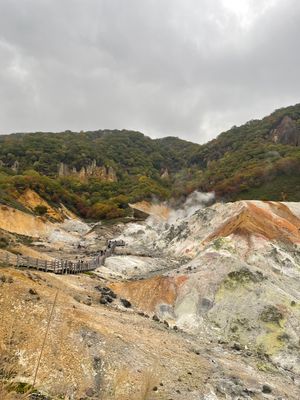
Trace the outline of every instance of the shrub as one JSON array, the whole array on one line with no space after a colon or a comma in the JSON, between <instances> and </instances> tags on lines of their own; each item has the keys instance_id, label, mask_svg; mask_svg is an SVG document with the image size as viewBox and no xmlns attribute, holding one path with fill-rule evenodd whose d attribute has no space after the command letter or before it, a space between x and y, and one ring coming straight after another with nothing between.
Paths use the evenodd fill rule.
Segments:
<instances>
[{"instance_id":1,"label":"shrub","mask_svg":"<svg viewBox=\"0 0 300 400\"><path fill-rule=\"evenodd\" d=\"M7 247L8 247L9 243L8 239L4 237L0 237L0 248L3 249Z\"/></svg>"},{"instance_id":2,"label":"shrub","mask_svg":"<svg viewBox=\"0 0 300 400\"><path fill-rule=\"evenodd\" d=\"M34 209L34 211L37 215L42 216L46 214L47 214L48 208L46 206L42 205L37 205Z\"/></svg>"},{"instance_id":3,"label":"shrub","mask_svg":"<svg viewBox=\"0 0 300 400\"><path fill-rule=\"evenodd\" d=\"M266 306L263 310L260 315L260 319L264 322L269 323L273 323L280 324L280 320L281 320L284 318L283 313L274 306L270 305L271 306Z\"/></svg>"}]
</instances>

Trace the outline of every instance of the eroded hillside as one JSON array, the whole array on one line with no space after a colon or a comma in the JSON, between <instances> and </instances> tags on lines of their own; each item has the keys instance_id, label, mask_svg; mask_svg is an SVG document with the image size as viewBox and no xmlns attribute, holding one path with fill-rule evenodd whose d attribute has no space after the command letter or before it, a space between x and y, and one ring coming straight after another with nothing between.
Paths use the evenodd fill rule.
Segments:
<instances>
[{"instance_id":1,"label":"eroded hillside","mask_svg":"<svg viewBox=\"0 0 300 400\"><path fill-rule=\"evenodd\" d=\"M114 227L97 226L78 232L78 222L68 220L54 226L77 240L76 247L84 237L86 246L96 250L105 238L117 237L125 241L126 246L121 248L91 275L61 275L8 268L1 269L1 321L0 334L1 352L7 370L13 370L12 381L33 384L38 358L44 347L35 385L38 390L51 398L86 399L165 399L217 400L222 399L299 399L300 368L299 345L300 323L300 203L285 203L250 201L225 204L217 203L190 213L169 210L164 206L142 204L143 211L152 215L144 222L136 222ZM53 243L51 248L34 249L53 256ZM72 254L73 242L66 241L66 251ZM50 327L43 347L43 343L48 322ZM53 313L49 324L49 315L53 306ZM50 239L44 235L43 243Z\"/></svg>"}]
</instances>

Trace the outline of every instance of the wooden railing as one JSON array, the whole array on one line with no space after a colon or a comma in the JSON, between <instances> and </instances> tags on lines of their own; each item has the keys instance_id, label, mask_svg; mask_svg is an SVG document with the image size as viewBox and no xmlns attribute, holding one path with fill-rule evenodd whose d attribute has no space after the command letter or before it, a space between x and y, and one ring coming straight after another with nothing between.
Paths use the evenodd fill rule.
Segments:
<instances>
[{"instance_id":1,"label":"wooden railing","mask_svg":"<svg viewBox=\"0 0 300 400\"><path fill-rule=\"evenodd\" d=\"M75 274L88 271L94 270L103 264L106 258L112 255L116 246L113 244L108 247L97 256L91 259L85 260L62 260L57 259L53 260L44 260L36 258L21 255L17 255L9 253L4 254L0 254L0 263L4 265L34 269L41 271L50 272L57 274Z\"/></svg>"}]
</instances>

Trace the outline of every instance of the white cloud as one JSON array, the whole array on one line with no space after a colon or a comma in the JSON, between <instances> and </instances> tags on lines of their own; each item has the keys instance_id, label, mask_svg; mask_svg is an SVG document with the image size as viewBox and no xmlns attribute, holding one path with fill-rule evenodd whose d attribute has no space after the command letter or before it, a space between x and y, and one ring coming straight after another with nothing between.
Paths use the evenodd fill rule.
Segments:
<instances>
[{"instance_id":1,"label":"white cloud","mask_svg":"<svg viewBox=\"0 0 300 400\"><path fill-rule=\"evenodd\" d=\"M253 118L261 117L278 107L299 102L300 82L298 78L300 54L297 50L300 31L300 3L295 0L167 0L21 0L0 0L0 132L49 130L118 128L137 129L151 136L175 135L203 143L220 132Z\"/></svg>"},{"instance_id":2,"label":"white cloud","mask_svg":"<svg viewBox=\"0 0 300 400\"><path fill-rule=\"evenodd\" d=\"M251 25L255 23L256 19L260 17L273 7L274 7L279 0L259 0L261 1L253 0L221 0L223 5L226 10L228 10L236 16L238 22L242 27L246 29L251 27Z\"/></svg>"}]
</instances>

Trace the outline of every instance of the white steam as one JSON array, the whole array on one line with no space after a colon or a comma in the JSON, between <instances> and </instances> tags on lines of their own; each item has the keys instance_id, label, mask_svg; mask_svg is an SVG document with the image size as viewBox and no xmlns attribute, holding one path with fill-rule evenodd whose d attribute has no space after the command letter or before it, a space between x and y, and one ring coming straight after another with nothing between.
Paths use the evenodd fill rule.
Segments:
<instances>
[{"instance_id":1,"label":"white steam","mask_svg":"<svg viewBox=\"0 0 300 400\"><path fill-rule=\"evenodd\" d=\"M215 192L205 193L195 191L188 196L185 202L181 208L177 209L172 209L169 216L168 220L168 224L175 224L181 220L189 217L195 213L198 210L213 202L215 198Z\"/></svg>"},{"instance_id":2,"label":"white steam","mask_svg":"<svg viewBox=\"0 0 300 400\"><path fill-rule=\"evenodd\" d=\"M158 215L150 215L146 221L146 225L153 228L158 232L162 232L166 230L171 225L176 225L181 223L181 221L189 217L194 214L197 210L201 209L210 204L215 200L215 192L206 193L195 191L188 196L182 206L177 208L171 208L168 204L164 203L163 206L169 209L169 213L167 218L163 219Z\"/></svg>"},{"instance_id":3,"label":"white steam","mask_svg":"<svg viewBox=\"0 0 300 400\"><path fill-rule=\"evenodd\" d=\"M153 205L152 213L144 223L133 223L129 224L123 233L118 239L121 239L125 241L127 245L127 249L133 248L136 255L138 248L142 254L147 254L147 249L155 247L162 250L166 248L166 242L165 238L172 226L179 226L184 219L188 218L198 210L212 204L215 199L215 193L202 193L196 191L189 195L182 206L176 209L172 208L166 203Z\"/></svg>"}]
</instances>

